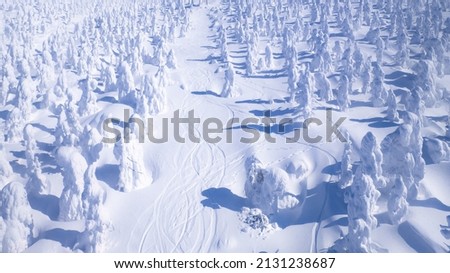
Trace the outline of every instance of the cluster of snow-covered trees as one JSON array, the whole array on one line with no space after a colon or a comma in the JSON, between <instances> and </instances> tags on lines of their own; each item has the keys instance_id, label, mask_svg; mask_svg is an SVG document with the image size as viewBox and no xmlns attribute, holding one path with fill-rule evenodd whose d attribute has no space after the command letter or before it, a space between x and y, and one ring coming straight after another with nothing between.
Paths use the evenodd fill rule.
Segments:
<instances>
[{"instance_id":1,"label":"cluster of snow-covered trees","mask_svg":"<svg viewBox=\"0 0 450 273\"><path fill-rule=\"evenodd\" d=\"M42 164L46 164L38 154L42 153L35 139L40 127L34 125L37 110L47 110L56 120L56 126L50 129L54 138L52 151L48 154L56 163L61 171L63 188L59 201L59 221L86 220L86 228L77 247L84 251L101 251L105 243L104 237L109 225L106 212L103 208L106 196L96 177L96 166L103 150L113 148L103 145L100 127L92 126L87 121L101 112L98 102L99 95L109 93L119 101L132 107L136 116L155 115L165 110L166 101L165 88L170 82L170 71L177 68L176 52L170 48L176 37L183 37L188 30L190 11L185 8L184 1L161 2L157 1L109 1L103 4L96 1L65 1L57 5L50 5L44 0L32 4L40 9L35 11L28 1L7 1L1 5L12 13L6 17L2 39L0 107L8 109L0 145L0 191L3 187L1 208L3 217L0 226L0 244L4 236L3 251L23 251L32 237L32 221L27 196L49 195L50 183L43 174ZM152 184L151 174L146 174L142 150L135 145L119 143L114 149L120 172L117 190L130 191ZM3 155L7 153L4 147L14 143L22 143L25 154L26 172L21 174L24 181L18 183L10 164ZM157 73L153 73L143 65L156 66ZM55 25L62 26L52 31L46 32ZM85 16L77 18L76 13Z\"/></svg>"}]
</instances>

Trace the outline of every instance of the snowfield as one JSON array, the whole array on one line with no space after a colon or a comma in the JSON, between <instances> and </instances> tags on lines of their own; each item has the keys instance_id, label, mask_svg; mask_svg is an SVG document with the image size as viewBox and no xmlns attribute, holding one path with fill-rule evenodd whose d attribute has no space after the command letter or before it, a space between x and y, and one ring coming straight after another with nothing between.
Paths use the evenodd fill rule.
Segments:
<instances>
[{"instance_id":1,"label":"snowfield","mask_svg":"<svg viewBox=\"0 0 450 273\"><path fill-rule=\"evenodd\" d=\"M0 252L450 252L450 2L446 0L174 0L107 0L0 0L1 51L0 128L4 134L0 139Z\"/></svg>"}]
</instances>

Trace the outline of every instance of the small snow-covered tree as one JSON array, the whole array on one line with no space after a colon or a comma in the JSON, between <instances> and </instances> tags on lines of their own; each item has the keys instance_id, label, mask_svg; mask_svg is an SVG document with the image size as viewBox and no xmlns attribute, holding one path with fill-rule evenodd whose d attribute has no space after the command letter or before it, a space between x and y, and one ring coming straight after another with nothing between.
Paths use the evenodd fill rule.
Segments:
<instances>
[{"instance_id":1,"label":"small snow-covered tree","mask_svg":"<svg viewBox=\"0 0 450 273\"><path fill-rule=\"evenodd\" d=\"M348 96L349 94L349 90L350 86L348 77L344 74L341 74L340 78L338 91L337 94L337 102L341 111L346 111L350 105L350 100Z\"/></svg>"},{"instance_id":2,"label":"small snow-covered tree","mask_svg":"<svg viewBox=\"0 0 450 273\"><path fill-rule=\"evenodd\" d=\"M109 225L106 221L106 213L103 207L103 205L106 199L106 193L100 185L95 175L95 165L89 166L84 175L85 184L82 196L83 213L85 221L85 229L81 234L77 248L89 253L98 252L102 252L105 250L106 238L106 234Z\"/></svg>"},{"instance_id":3,"label":"small snow-covered tree","mask_svg":"<svg viewBox=\"0 0 450 273\"><path fill-rule=\"evenodd\" d=\"M82 95L80 100L78 103L78 113L81 117L85 117L94 114L97 110L97 101L96 96L94 92L97 86L97 81L89 76L88 76L86 80L82 81L81 86L82 91Z\"/></svg>"},{"instance_id":4,"label":"small snow-covered tree","mask_svg":"<svg viewBox=\"0 0 450 273\"><path fill-rule=\"evenodd\" d=\"M167 57L167 59L166 64L168 68L172 69L176 69L177 67L177 63L176 58L174 54L173 49L171 49L168 54Z\"/></svg>"},{"instance_id":5,"label":"small snow-covered tree","mask_svg":"<svg viewBox=\"0 0 450 273\"><path fill-rule=\"evenodd\" d=\"M88 164L89 165L93 164L99 159L101 151L102 151L103 147L102 137L98 130L94 127L89 126L91 125L86 125L81 136L79 140L79 147L81 148L82 154Z\"/></svg>"},{"instance_id":6,"label":"small snow-covered tree","mask_svg":"<svg viewBox=\"0 0 450 273\"><path fill-rule=\"evenodd\" d=\"M387 103L387 117L390 121L397 122L399 121L399 118L397 110L398 109L397 102L394 92L390 89L388 92Z\"/></svg>"},{"instance_id":7,"label":"small snow-covered tree","mask_svg":"<svg viewBox=\"0 0 450 273\"><path fill-rule=\"evenodd\" d=\"M227 67L225 71L225 82L221 93L221 97L235 97L236 95L236 91L234 85L234 81L235 73L233 67L231 63L228 63Z\"/></svg>"},{"instance_id":8,"label":"small snow-covered tree","mask_svg":"<svg viewBox=\"0 0 450 273\"><path fill-rule=\"evenodd\" d=\"M129 65L126 61L123 61L119 69L119 75L117 83L118 95L119 102L120 101L124 101L124 100L129 94L134 92L135 88L134 78Z\"/></svg>"},{"instance_id":9,"label":"small snow-covered tree","mask_svg":"<svg viewBox=\"0 0 450 273\"><path fill-rule=\"evenodd\" d=\"M154 78L148 75L146 75L143 80L142 87L141 86L143 100L147 99L147 105L141 105L141 111L148 111L148 114L152 115L156 115L164 110L166 106L166 101L165 88L158 86L154 84ZM148 106L148 110L144 110L147 108Z\"/></svg>"},{"instance_id":10,"label":"small snow-covered tree","mask_svg":"<svg viewBox=\"0 0 450 273\"><path fill-rule=\"evenodd\" d=\"M125 143L121 141L116 142L114 148L114 154L116 158L119 162L119 168L120 172L119 177L117 188L121 191L126 192L130 192L134 190L140 189L149 185L153 182L153 178L145 166L144 155L139 143L133 132L130 135L129 143Z\"/></svg>"},{"instance_id":11,"label":"small snow-covered tree","mask_svg":"<svg viewBox=\"0 0 450 273\"><path fill-rule=\"evenodd\" d=\"M389 193L389 197L387 205L388 209L388 213L391 220L393 224L397 225L403 222L406 215L407 215L408 209L407 194L407 190L401 177L397 177L394 184Z\"/></svg>"},{"instance_id":12,"label":"small snow-covered tree","mask_svg":"<svg viewBox=\"0 0 450 273\"><path fill-rule=\"evenodd\" d=\"M2 189L4 185L6 185L7 184L10 177L13 173L13 170L10 164L6 159L5 156L1 156L3 157L0 157L0 189ZM3 145L2 140L0 140L0 154L4 155L5 153ZM1 135L0 138L2 137Z\"/></svg>"},{"instance_id":13,"label":"small snow-covered tree","mask_svg":"<svg viewBox=\"0 0 450 273\"><path fill-rule=\"evenodd\" d=\"M377 142L376 137L369 131L363 138L361 142L360 154L362 171L371 177L373 182L377 189L384 188L386 185L386 181L382 173L383 153L382 155L381 149Z\"/></svg>"},{"instance_id":14,"label":"small snow-covered tree","mask_svg":"<svg viewBox=\"0 0 450 273\"><path fill-rule=\"evenodd\" d=\"M344 152L343 152L341 164L341 175L340 179L338 183L339 183L340 188L344 189L345 188L351 186L351 185L353 181L353 173L351 160L352 150L352 144L347 134L347 141L345 144Z\"/></svg>"},{"instance_id":15,"label":"small snow-covered tree","mask_svg":"<svg viewBox=\"0 0 450 273\"><path fill-rule=\"evenodd\" d=\"M115 91L117 88L117 80L114 67L110 65L104 68L105 81L104 84L105 88L104 91L107 92Z\"/></svg>"},{"instance_id":16,"label":"small snow-covered tree","mask_svg":"<svg viewBox=\"0 0 450 273\"><path fill-rule=\"evenodd\" d=\"M333 95L330 81L327 78L323 72L316 72L315 75L315 79L316 89L318 90L319 94L319 98L326 102L330 101L333 99Z\"/></svg>"},{"instance_id":17,"label":"small snow-covered tree","mask_svg":"<svg viewBox=\"0 0 450 273\"><path fill-rule=\"evenodd\" d=\"M392 133L385 137L381 144L381 148L383 155L383 163L382 167L384 176L390 178L390 184L393 184L397 176L401 177L403 182L407 189L408 199L413 199L417 196L419 184L424 177L424 161L422 157L422 149L423 141L420 122L415 114L407 112L403 118L404 119L404 123Z\"/></svg>"},{"instance_id":18,"label":"small snow-covered tree","mask_svg":"<svg viewBox=\"0 0 450 273\"><path fill-rule=\"evenodd\" d=\"M386 102L387 94L386 90L384 86L384 73L380 65L376 62L374 63L373 64L373 79L371 83L371 100L373 104L374 107L380 107L384 106L385 102Z\"/></svg>"},{"instance_id":19,"label":"small snow-covered tree","mask_svg":"<svg viewBox=\"0 0 450 273\"><path fill-rule=\"evenodd\" d=\"M22 138L22 133L25 121L23 119L22 114L19 108L15 107L8 113L8 118L5 123L6 131L6 138L8 142L19 142Z\"/></svg>"},{"instance_id":20,"label":"small snow-covered tree","mask_svg":"<svg viewBox=\"0 0 450 273\"><path fill-rule=\"evenodd\" d=\"M265 48L265 66L267 69L271 69L273 64L273 57L272 50L270 46L270 44L267 44Z\"/></svg>"},{"instance_id":21,"label":"small snow-covered tree","mask_svg":"<svg viewBox=\"0 0 450 273\"><path fill-rule=\"evenodd\" d=\"M247 179L245 185L245 193L251 202L253 206L260 209L266 215L270 216L278 212L279 208L279 202L285 193L285 189L286 185L289 181L289 176L284 170L277 168L263 168L262 164L258 159L251 157L246 161Z\"/></svg>"},{"instance_id":22,"label":"small snow-covered tree","mask_svg":"<svg viewBox=\"0 0 450 273\"><path fill-rule=\"evenodd\" d=\"M64 171L63 174L63 181L64 187L59 202L59 220L64 221L72 221L82 219L83 213L81 196L84 186L84 175L88 167L85 159L78 151L75 147L71 147L63 146L58 149L57 156L57 161Z\"/></svg>"},{"instance_id":23,"label":"small snow-covered tree","mask_svg":"<svg viewBox=\"0 0 450 273\"><path fill-rule=\"evenodd\" d=\"M32 235L34 225L30 205L28 201L27 194L22 184L18 182L11 182L5 186L1 192L1 212L4 223L6 227L2 243L2 251L8 253L15 252L15 253L24 251L29 245Z\"/></svg>"},{"instance_id":24,"label":"small snow-covered tree","mask_svg":"<svg viewBox=\"0 0 450 273\"><path fill-rule=\"evenodd\" d=\"M374 184L370 175L364 174L363 168L361 165L357 170L351 186L345 199L347 204L348 216L348 233L346 237L347 243L347 248L349 252L372 252L371 230L373 230L377 225L377 220L374 215L377 210L377 201L380 195Z\"/></svg>"}]
</instances>

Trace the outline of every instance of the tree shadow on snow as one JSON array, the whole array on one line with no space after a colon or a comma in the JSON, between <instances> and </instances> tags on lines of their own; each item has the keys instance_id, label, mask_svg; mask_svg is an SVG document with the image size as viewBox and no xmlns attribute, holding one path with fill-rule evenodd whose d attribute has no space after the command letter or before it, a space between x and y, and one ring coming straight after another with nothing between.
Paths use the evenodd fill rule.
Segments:
<instances>
[{"instance_id":1,"label":"tree shadow on snow","mask_svg":"<svg viewBox=\"0 0 450 273\"><path fill-rule=\"evenodd\" d=\"M56 221L58 217L59 213L59 198L53 195L42 195L38 194L40 195L28 195L28 199L31 207L34 209L39 211L48 216L51 220Z\"/></svg>"},{"instance_id":2,"label":"tree shadow on snow","mask_svg":"<svg viewBox=\"0 0 450 273\"><path fill-rule=\"evenodd\" d=\"M450 206L447 205L443 203L438 199L434 197L424 200L413 200L409 201L409 204L412 206L424 207L428 208L432 208L437 209L443 211L450 211Z\"/></svg>"},{"instance_id":3,"label":"tree shadow on snow","mask_svg":"<svg viewBox=\"0 0 450 273\"><path fill-rule=\"evenodd\" d=\"M95 174L98 180L100 180L104 182L110 187L113 189L117 189L118 181L120 172L119 170L119 166L114 164L106 164L102 166L97 168Z\"/></svg>"},{"instance_id":4,"label":"tree shadow on snow","mask_svg":"<svg viewBox=\"0 0 450 273\"><path fill-rule=\"evenodd\" d=\"M361 119L351 119L349 120L361 123L369 123L369 125L368 126L372 128L385 128L398 126L399 124L389 121L385 118L379 117L373 117L375 118Z\"/></svg>"},{"instance_id":5,"label":"tree shadow on snow","mask_svg":"<svg viewBox=\"0 0 450 273\"><path fill-rule=\"evenodd\" d=\"M41 235L41 239L46 239L55 241L60 242L62 246L68 248L73 249L73 248L77 242L79 237L81 233L79 231L73 230L66 230L58 228L57 228L50 230L46 231Z\"/></svg>"},{"instance_id":6,"label":"tree shadow on snow","mask_svg":"<svg viewBox=\"0 0 450 273\"><path fill-rule=\"evenodd\" d=\"M239 196L235 194L230 190L226 188L210 188L202 191L202 195L207 198L201 201L202 205L205 207L209 207L213 209L219 209L223 207L233 211L240 212L243 206L248 206L248 199Z\"/></svg>"},{"instance_id":7,"label":"tree shadow on snow","mask_svg":"<svg viewBox=\"0 0 450 273\"><path fill-rule=\"evenodd\" d=\"M216 97L220 97L221 96L216 93L210 90L206 90L208 91L192 91L191 94L196 95L208 95Z\"/></svg>"},{"instance_id":8,"label":"tree shadow on snow","mask_svg":"<svg viewBox=\"0 0 450 273\"><path fill-rule=\"evenodd\" d=\"M398 232L399 234L407 244L417 252L420 253L433 253L437 252L434 249L418 230L411 224L407 221L398 226Z\"/></svg>"},{"instance_id":9,"label":"tree shadow on snow","mask_svg":"<svg viewBox=\"0 0 450 273\"><path fill-rule=\"evenodd\" d=\"M255 99L251 99L253 100L247 100L237 101L234 103L239 104L271 104L272 102L269 100ZM287 101L279 99L275 99L274 98L273 103L285 103Z\"/></svg>"},{"instance_id":10,"label":"tree shadow on snow","mask_svg":"<svg viewBox=\"0 0 450 273\"><path fill-rule=\"evenodd\" d=\"M312 189L308 190L306 198L303 205L304 208L301 215L297 221L291 224L302 224L315 223L331 217L337 215L343 215L347 214L347 206L342 198L343 192L336 183L323 182L319 184L319 185Z\"/></svg>"}]
</instances>

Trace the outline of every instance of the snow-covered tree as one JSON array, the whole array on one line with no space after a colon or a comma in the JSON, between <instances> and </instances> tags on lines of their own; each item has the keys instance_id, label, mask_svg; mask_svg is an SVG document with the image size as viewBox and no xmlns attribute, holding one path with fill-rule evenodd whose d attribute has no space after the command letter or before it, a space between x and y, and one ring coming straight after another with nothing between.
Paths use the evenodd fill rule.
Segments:
<instances>
[{"instance_id":1,"label":"snow-covered tree","mask_svg":"<svg viewBox=\"0 0 450 273\"><path fill-rule=\"evenodd\" d=\"M221 97L234 97L237 95L236 90L236 89L234 86L234 81L235 73L233 67L234 66L230 63L229 62L225 71L225 82L221 93Z\"/></svg>"},{"instance_id":2,"label":"snow-covered tree","mask_svg":"<svg viewBox=\"0 0 450 273\"><path fill-rule=\"evenodd\" d=\"M373 65L373 79L371 83L371 100L373 104L374 107L381 107L385 104L387 96L387 92L384 86L384 73L380 65L376 62L374 62Z\"/></svg>"},{"instance_id":3,"label":"snow-covered tree","mask_svg":"<svg viewBox=\"0 0 450 273\"><path fill-rule=\"evenodd\" d=\"M374 215L378 209L376 204L380 194L374 185L374 184L370 175L364 174L363 168L361 165L357 170L351 186L345 199L347 204L348 216L348 233L346 237L347 249L350 252L372 252L371 230L373 230L377 225L377 220Z\"/></svg>"},{"instance_id":4,"label":"snow-covered tree","mask_svg":"<svg viewBox=\"0 0 450 273\"><path fill-rule=\"evenodd\" d=\"M376 137L369 131L363 138L361 142L360 154L361 160L361 165L363 173L370 176L373 182L377 189L386 187L386 181L382 173L383 155L380 147L377 142Z\"/></svg>"},{"instance_id":5,"label":"snow-covered tree","mask_svg":"<svg viewBox=\"0 0 450 273\"><path fill-rule=\"evenodd\" d=\"M83 213L81 196L84 186L84 175L88 167L85 159L78 151L75 147L69 147L63 146L58 149L57 156L57 161L59 165L64 170L63 175L63 181L64 187L59 202L59 220L64 221L72 221L82 219Z\"/></svg>"},{"instance_id":6,"label":"snow-covered tree","mask_svg":"<svg viewBox=\"0 0 450 273\"><path fill-rule=\"evenodd\" d=\"M9 112L8 117L5 123L6 131L6 137L7 141L12 143L15 142L19 142L22 138L22 133L24 125L24 122L22 114L20 109L16 107L15 107Z\"/></svg>"},{"instance_id":7,"label":"snow-covered tree","mask_svg":"<svg viewBox=\"0 0 450 273\"><path fill-rule=\"evenodd\" d=\"M125 143L121 141L116 142L114 148L114 154L119 163L119 167L120 173L117 187L119 191L128 192L149 186L154 180L145 165L144 154L136 137L131 131L129 143Z\"/></svg>"},{"instance_id":8,"label":"snow-covered tree","mask_svg":"<svg viewBox=\"0 0 450 273\"><path fill-rule=\"evenodd\" d=\"M420 122L417 116L413 113L407 112L403 118L404 119L404 123L392 133L386 136L381 144L381 148L383 155L383 163L382 167L384 176L389 178L391 184L393 184L397 176L401 177L407 189L408 195L408 199L412 199L416 198L420 181L424 178L424 167L425 163L422 157L422 149L423 141Z\"/></svg>"},{"instance_id":9,"label":"snow-covered tree","mask_svg":"<svg viewBox=\"0 0 450 273\"><path fill-rule=\"evenodd\" d=\"M319 98L326 102L330 101L333 99L333 95L330 81L327 78L323 72L316 72L315 74L315 78L316 90L318 90L319 94Z\"/></svg>"},{"instance_id":10,"label":"snow-covered tree","mask_svg":"<svg viewBox=\"0 0 450 273\"><path fill-rule=\"evenodd\" d=\"M267 69L271 69L273 64L273 57L272 50L270 46L270 44L267 44L265 48L265 66Z\"/></svg>"},{"instance_id":11,"label":"snow-covered tree","mask_svg":"<svg viewBox=\"0 0 450 273\"><path fill-rule=\"evenodd\" d=\"M123 61L120 67L118 72L119 76L117 81L118 97L119 101L124 101L128 95L134 92L135 91L135 87L134 78L129 65L126 61Z\"/></svg>"},{"instance_id":12,"label":"snow-covered tree","mask_svg":"<svg viewBox=\"0 0 450 273\"><path fill-rule=\"evenodd\" d=\"M387 102L387 117L390 121L394 122L398 122L399 120L398 109L396 97L393 91L391 89L388 91Z\"/></svg>"},{"instance_id":13,"label":"snow-covered tree","mask_svg":"<svg viewBox=\"0 0 450 273\"><path fill-rule=\"evenodd\" d=\"M6 159L5 156L1 156L3 157L0 157L0 189L8 183L9 181L10 176L13 174L13 170L10 164ZM0 154L4 155L5 153L3 145L2 140L0 140ZM2 137L1 135L0 138Z\"/></svg>"},{"instance_id":14,"label":"snow-covered tree","mask_svg":"<svg viewBox=\"0 0 450 273\"><path fill-rule=\"evenodd\" d=\"M79 139L79 146L81 150L82 155L86 160L89 166L94 163L99 159L101 152L103 148L102 136L96 128L89 125L85 125L83 132Z\"/></svg>"},{"instance_id":15,"label":"snow-covered tree","mask_svg":"<svg viewBox=\"0 0 450 273\"><path fill-rule=\"evenodd\" d=\"M97 110L97 101L96 96L94 92L97 86L97 81L91 77L89 76L88 75L87 79L81 82L82 95L79 102L78 103L78 114L82 117L88 116L94 114Z\"/></svg>"},{"instance_id":16,"label":"snow-covered tree","mask_svg":"<svg viewBox=\"0 0 450 273\"><path fill-rule=\"evenodd\" d=\"M407 201L407 190L401 177L397 177L393 186L390 190L389 195L388 204L387 202L388 212L389 216L393 224L397 225L403 222L405 217L407 214L409 205Z\"/></svg>"},{"instance_id":17,"label":"snow-covered tree","mask_svg":"<svg viewBox=\"0 0 450 273\"><path fill-rule=\"evenodd\" d=\"M340 188L344 189L345 188L351 186L351 185L353 181L353 173L351 160L352 150L352 144L347 134L347 141L345 144L344 152L343 152L341 164L341 175L340 179L338 183L339 183Z\"/></svg>"},{"instance_id":18,"label":"snow-covered tree","mask_svg":"<svg viewBox=\"0 0 450 273\"><path fill-rule=\"evenodd\" d=\"M109 65L104 68L105 71L103 72L105 76L104 83L105 88L104 91L107 92L115 91L117 88L117 80L114 68L113 66Z\"/></svg>"},{"instance_id":19,"label":"snow-covered tree","mask_svg":"<svg viewBox=\"0 0 450 273\"><path fill-rule=\"evenodd\" d=\"M164 110L166 106L166 101L165 88L158 86L154 84L155 79L148 75L144 76L144 77L141 89L143 94L142 95L144 100L147 99L147 105L141 105L142 111L147 111L145 108L148 107L148 113L148 114L152 115L156 115Z\"/></svg>"},{"instance_id":20,"label":"snow-covered tree","mask_svg":"<svg viewBox=\"0 0 450 273\"><path fill-rule=\"evenodd\" d=\"M84 175L85 184L82 196L83 215L86 222L85 225L85 229L82 233L76 248L83 250L85 252L104 252L106 245L106 232L108 231L109 225L107 222L105 212L103 205L106 199L106 193L100 185L95 174L95 165L89 166Z\"/></svg>"},{"instance_id":21,"label":"snow-covered tree","mask_svg":"<svg viewBox=\"0 0 450 273\"><path fill-rule=\"evenodd\" d=\"M245 194L251 202L253 206L260 209L266 215L270 216L278 212L279 208L279 202L285 193L285 189L286 185L289 181L289 176L284 170L277 168L264 168L261 162L253 156L246 160L247 179L245 185Z\"/></svg>"},{"instance_id":22,"label":"snow-covered tree","mask_svg":"<svg viewBox=\"0 0 450 273\"><path fill-rule=\"evenodd\" d=\"M347 75L343 74L341 74L340 78L338 91L337 94L337 102L341 111L346 111L350 105L349 93L350 85Z\"/></svg>"},{"instance_id":23,"label":"snow-covered tree","mask_svg":"<svg viewBox=\"0 0 450 273\"><path fill-rule=\"evenodd\" d=\"M174 54L173 49L171 49L168 54L167 57L167 59L166 64L168 68L172 69L176 69L177 67L177 63L176 58Z\"/></svg>"},{"instance_id":24,"label":"snow-covered tree","mask_svg":"<svg viewBox=\"0 0 450 273\"><path fill-rule=\"evenodd\" d=\"M15 252L15 253L24 251L29 245L32 238L34 224L31 212L31 209L24 186L18 182L11 182L5 186L1 192L1 212L4 224L6 227L4 233L2 244L2 251L8 253Z\"/></svg>"}]
</instances>

